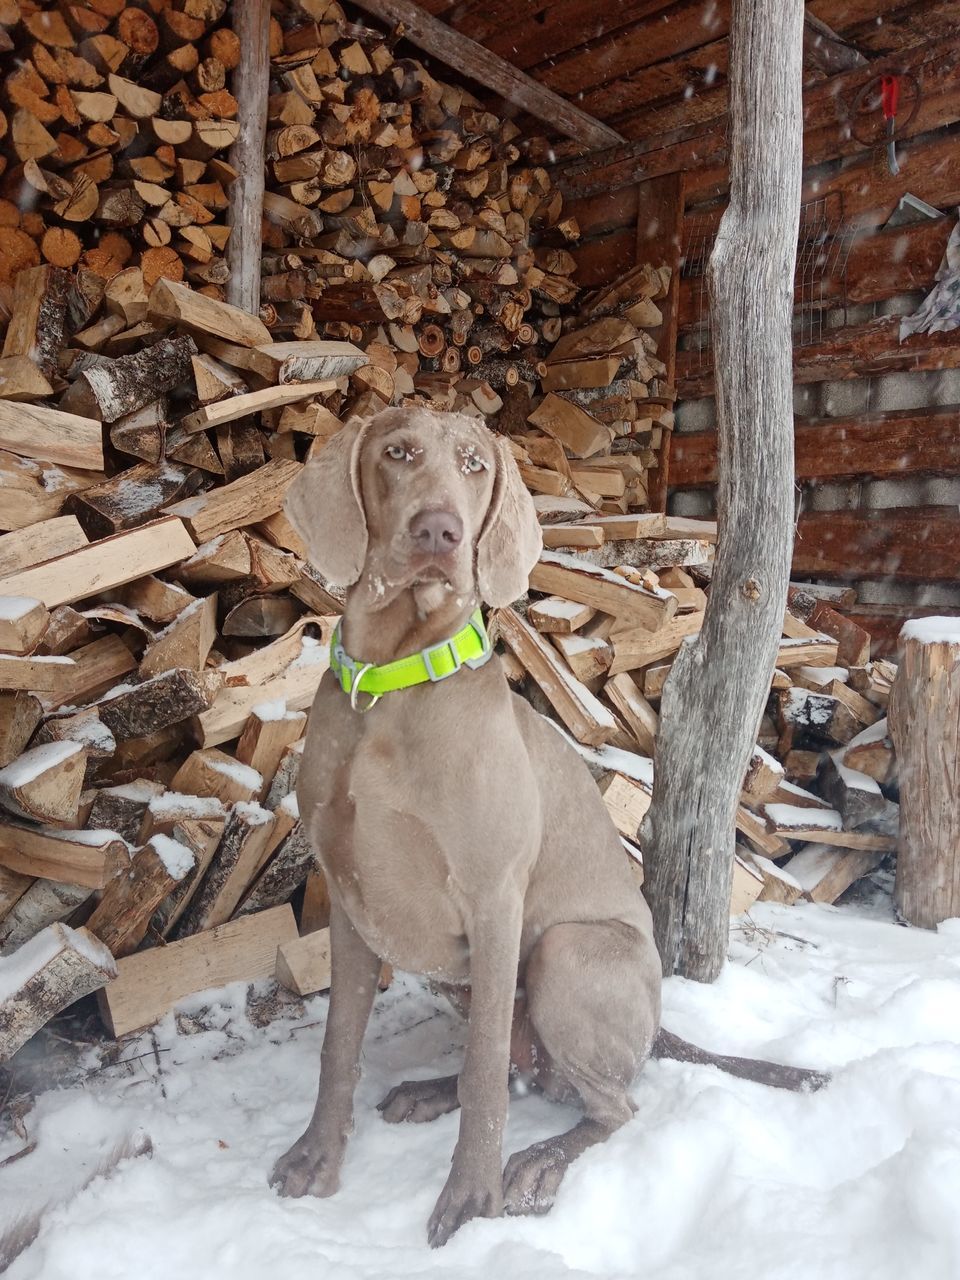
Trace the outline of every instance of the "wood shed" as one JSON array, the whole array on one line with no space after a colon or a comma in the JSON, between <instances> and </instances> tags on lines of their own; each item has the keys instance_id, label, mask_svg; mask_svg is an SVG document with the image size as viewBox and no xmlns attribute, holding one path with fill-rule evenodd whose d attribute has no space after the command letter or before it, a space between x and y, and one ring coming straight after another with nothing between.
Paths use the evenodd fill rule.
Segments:
<instances>
[{"instance_id":1,"label":"wood shed","mask_svg":"<svg viewBox=\"0 0 960 1280\"><path fill-rule=\"evenodd\" d=\"M650 802L658 704L676 652L703 620L716 543L714 377L706 268L728 191L727 0L464 0L140 0L0 1L0 598L0 843L0 946L11 951L46 936L6 1030L20 1044L52 1013L99 986L107 1024L118 1033L148 1024L201 981L277 976L299 992L329 980L322 930L328 903L292 795L305 723L344 594L317 573L282 509L288 487L345 422L399 403L470 413L505 437L540 513L546 547L526 602L496 619L509 675L583 750L641 873L638 829ZM884 717L904 618L960 613L960 255L955 208L960 201L960 41L954 4L940 0L810 0L804 23L804 168L794 300L796 528L792 589L766 715L742 793L734 910L759 897L832 901L896 849L896 764Z\"/></svg>"}]
</instances>

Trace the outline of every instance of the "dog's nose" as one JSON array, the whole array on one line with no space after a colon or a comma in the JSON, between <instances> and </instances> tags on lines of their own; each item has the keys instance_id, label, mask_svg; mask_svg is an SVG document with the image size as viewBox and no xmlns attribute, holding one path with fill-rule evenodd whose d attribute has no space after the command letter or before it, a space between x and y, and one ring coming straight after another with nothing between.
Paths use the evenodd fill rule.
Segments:
<instances>
[{"instance_id":1,"label":"dog's nose","mask_svg":"<svg viewBox=\"0 0 960 1280\"><path fill-rule=\"evenodd\" d=\"M433 554L449 553L456 549L462 541L463 533L463 523L455 513L443 510L423 510L413 517L410 523L410 531L419 550Z\"/></svg>"}]
</instances>

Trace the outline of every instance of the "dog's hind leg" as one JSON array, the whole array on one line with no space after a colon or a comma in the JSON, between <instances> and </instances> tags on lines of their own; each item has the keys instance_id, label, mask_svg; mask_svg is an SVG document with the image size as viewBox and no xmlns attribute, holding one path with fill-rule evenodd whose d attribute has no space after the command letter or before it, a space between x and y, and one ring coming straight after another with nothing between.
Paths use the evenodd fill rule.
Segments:
<instances>
[{"instance_id":1,"label":"dog's hind leg","mask_svg":"<svg viewBox=\"0 0 960 1280\"><path fill-rule=\"evenodd\" d=\"M528 962L525 977L528 1014L543 1060L536 1064L534 1077L548 1095L564 1101L578 1099L585 1118L569 1131L512 1155L504 1172L505 1209L512 1214L547 1212L569 1164L590 1146L602 1141L631 1117L634 1109L627 1090L648 1054L659 1026L661 973L652 943L623 923L612 921L595 923L565 923L552 926L541 937Z\"/></svg>"}]
</instances>

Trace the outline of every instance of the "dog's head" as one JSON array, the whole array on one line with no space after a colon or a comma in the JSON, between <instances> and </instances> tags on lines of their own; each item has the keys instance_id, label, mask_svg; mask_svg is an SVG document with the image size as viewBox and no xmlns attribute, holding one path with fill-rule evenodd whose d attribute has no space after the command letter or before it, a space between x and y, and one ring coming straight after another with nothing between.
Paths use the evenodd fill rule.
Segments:
<instances>
[{"instance_id":1,"label":"dog's head","mask_svg":"<svg viewBox=\"0 0 960 1280\"><path fill-rule=\"evenodd\" d=\"M361 424L350 423L334 436L292 485L286 500L286 513L307 546L310 559L331 583L346 586L365 578L386 604L403 590L435 583L437 597L451 592L465 601L476 597L496 607L508 604L522 594L543 543L535 509L507 445L473 418L458 414L442 414L419 408L389 408Z\"/></svg>"}]
</instances>

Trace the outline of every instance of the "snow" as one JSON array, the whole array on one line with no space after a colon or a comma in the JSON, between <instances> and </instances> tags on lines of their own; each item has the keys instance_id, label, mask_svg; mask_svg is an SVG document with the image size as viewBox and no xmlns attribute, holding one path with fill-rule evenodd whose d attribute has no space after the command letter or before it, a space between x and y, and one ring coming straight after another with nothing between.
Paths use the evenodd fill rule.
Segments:
<instances>
[{"instance_id":1,"label":"snow","mask_svg":"<svg viewBox=\"0 0 960 1280\"><path fill-rule=\"evenodd\" d=\"M306 713L302 711L287 710L286 699L281 698L255 704L251 709L251 714L255 715L264 723L284 721L302 721L306 719Z\"/></svg>"},{"instance_id":2,"label":"snow","mask_svg":"<svg viewBox=\"0 0 960 1280\"><path fill-rule=\"evenodd\" d=\"M119 842L130 847L117 832L104 828L73 830L68 830L53 828L42 828L42 833L49 838L66 840L71 843L94 847L98 847L113 842Z\"/></svg>"},{"instance_id":3,"label":"snow","mask_svg":"<svg viewBox=\"0 0 960 1280\"><path fill-rule=\"evenodd\" d=\"M924 644L945 643L960 644L960 618L934 616L906 621L900 632L900 639L904 641L912 639Z\"/></svg>"},{"instance_id":4,"label":"snow","mask_svg":"<svg viewBox=\"0 0 960 1280\"><path fill-rule=\"evenodd\" d=\"M831 759L841 779L848 788L860 790L878 795L882 794L881 789L877 781L868 775L847 766L842 762L843 749L831 753Z\"/></svg>"},{"instance_id":5,"label":"snow","mask_svg":"<svg viewBox=\"0 0 960 1280\"><path fill-rule=\"evenodd\" d=\"M13 596L0 596L0 620L15 621L23 617L39 605L39 601L33 598Z\"/></svg>"},{"instance_id":6,"label":"snow","mask_svg":"<svg viewBox=\"0 0 960 1280\"><path fill-rule=\"evenodd\" d=\"M849 679L849 672L847 668L834 666L826 667L800 666L797 670L800 676L816 684L826 686L830 684L835 680L841 683L847 683Z\"/></svg>"},{"instance_id":7,"label":"snow","mask_svg":"<svg viewBox=\"0 0 960 1280\"><path fill-rule=\"evenodd\" d=\"M137 779L132 782L105 789L107 794L140 803L147 804L156 797L164 794L164 788L162 784L146 779Z\"/></svg>"},{"instance_id":8,"label":"snow","mask_svg":"<svg viewBox=\"0 0 960 1280\"><path fill-rule=\"evenodd\" d=\"M835 1071L833 1083L817 1095L791 1094L733 1079L714 1069L665 1061L648 1063L632 1090L638 1112L626 1126L573 1165L548 1216L473 1221L437 1252L425 1246L425 1223L447 1174L459 1120L455 1113L424 1125L388 1126L373 1106L400 1079L456 1071L465 1038L450 1008L404 976L379 997L365 1042L356 1114L339 1192L330 1199L281 1200L266 1184L271 1164L302 1131L312 1108L328 996L313 997L263 1028L248 1019L242 986L228 988L179 1036L173 1017L124 1045L119 1065L92 1064L84 1085L44 1093L25 1122L37 1149L0 1172L0 1220L56 1197L66 1201L45 1216L38 1238L8 1270L9 1280L129 1280L204 1280L224 1274L235 1280L402 1280L715 1280L751 1275L763 1280L957 1280L960 1248L960 920L931 931L897 928L888 908L789 907L758 903L732 933L730 960L713 986L671 978L664 987L664 1025L705 1048ZM512 1099L505 1149L509 1152L575 1123L578 1114L532 1093ZM154 1141L154 1157L123 1161L114 1174L78 1191L78 1168L94 1169L114 1142L143 1128ZM0 1140L0 1161L22 1149L23 1141L12 1133Z\"/></svg>"},{"instance_id":9,"label":"snow","mask_svg":"<svg viewBox=\"0 0 960 1280\"><path fill-rule=\"evenodd\" d=\"M261 774L251 767L235 760L219 760L207 758L206 763L213 771L225 776L238 785L251 792L259 792L263 785L263 779Z\"/></svg>"},{"instance_id":10,"label":"snow","mask_svg":"<svg viewBox=\"0 0 960 1280\"><path fill-rule=\"evenodd\" d=\"M885 717L864 729L847 743L843 751L844 756L853 748L876 742L881 742L888 738L888 725L887 718Z\"/></svg>"},{"instance_id":11,"label":"snow","mask_svg":"<svg viewBox=\"0 0 960 1280\"><path fill-rule=\"evenodd\" d=\"M548 597L536 602L537 612L545 617L560 619L574 620L583 613L584 605L558 597Z\"/></svg>"},{"instance_id":12,"label":"snow","mask_svg":"<svg viewBox=\"0 0 960 1280\"><path fill-rule=\"evenodd\" d=\"M195 858L193 852L183 844L161 833L157 833L152 836L149 842L153 847L169 875L176 881L180 881L195 866Z\"/></svg>"},{"instance_id":13,"label":"snow","mask_svg":"<svg viewBox=\"0 0 960 1280\"><path fill-rule=\"evenodd\" d=\"M277 807L277 811L288 817L298 820L300 816L298 799L295 791L291 791L282 799Z\"/></svg>"},{"instance_id":14,"label":"snow","mask_svg":"<svg viewBox=\"0 0 960 1280\"><path fill-rule=\"evenodd\" d=\"M315 638L307 635L302 635L300 653L289 666L288 671L308 666L321 665L329 665L329 645L323 644Z\"/></svg>"},{"instance_id":15,"label":"snow","mask_svg":"<svg viewBox=\"0 0 960 1280\"><path fill-rule=\"evenodd\" d=\"M250 826L261 826L274 821L274 813L253 802L238 802L231 807L233 812L243 817Z\"/></svg>"},{"instance_id":16,"label":"snow","mask_svg":"<svg viewBox=\"0 0 960 1280\"><path fill-rule=\"evenodd\" d=\"M11 763L0 770L0 787L15 789L28 785L46 770L54 768L83 750L83 746L77 742L66 740L44 744L26 751Z\"/></svg>"},{"instance_id":17,"label":"snow","mask_svg":"<svg viewBox=\"0 0 960 1280\"><path fill-rule=\"evenodd\" d=\"M547 723L557 730L585 761L604 771L615 771L632 779L651 789L653 785L653 760L635 753L608 745L595 748L579 743L551 718L544 717Z\"/></svg>"},{"instance_id":18,"label":"snow","mask_svg":"<svg viewBox=\"0 0 960 1280\"><path fill-rule=\"evenodd\" d=\"M841 831L843 827L841 815L836 810L795 806L776 803L763 805L764 812L780 830L819 828L819 829Z\"/></svg>"}]
</instances>

